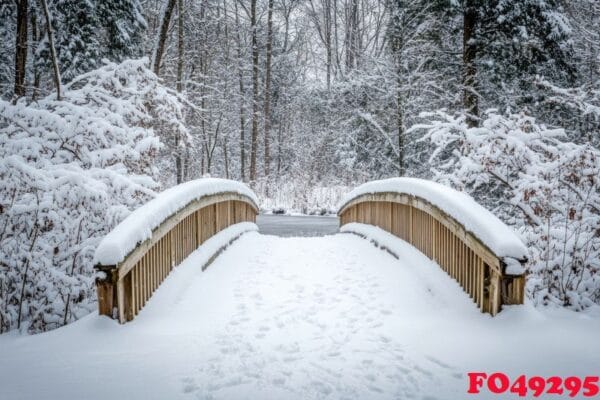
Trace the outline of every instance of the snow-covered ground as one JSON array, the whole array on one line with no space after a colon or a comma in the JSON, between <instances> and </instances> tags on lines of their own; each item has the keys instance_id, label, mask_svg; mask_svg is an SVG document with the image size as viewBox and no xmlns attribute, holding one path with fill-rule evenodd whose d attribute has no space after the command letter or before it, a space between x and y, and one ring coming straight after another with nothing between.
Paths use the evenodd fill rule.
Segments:
<instances>
[{"instance_id":1,"label":"snow-covered ground","mask_svg":"<svg viewBox=\"0 0 600 400\"><path fill-rule=\"evenodd\" d=\"M64 328L36 336L0 335L0 399L380 399L499 399L485 392L480 396L467 395L467 371L501 371L512 375L598 375L600 367L600 317L561 310L538 310L530 306L508 307L496 319L480 313L465 293L432 262L404 242L393 243L398 259L372 245L369 241L348 233L316 238L283 238L249 232L236 241L204 272L199 269L200 250L192 255L169 276L134 321L122 326L107 318L91 315Z\"/></svg>"}]
</instances>

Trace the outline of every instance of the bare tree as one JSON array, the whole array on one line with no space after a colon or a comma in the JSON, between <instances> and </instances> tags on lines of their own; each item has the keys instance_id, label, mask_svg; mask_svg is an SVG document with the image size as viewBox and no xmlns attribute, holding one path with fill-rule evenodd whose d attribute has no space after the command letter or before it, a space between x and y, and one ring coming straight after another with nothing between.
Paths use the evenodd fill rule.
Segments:
<instances>
[{"instance_id":1,"label":"bare tree","mask_svg":"<svg viewBox=\"0 0 600 400\"><path fill-rule=\"evenodd\" d=\"M259 119L258 100L259 95L258 88L258 82L259 66L258 68L259 56L257 38L257 29L256 0L251 0L251 19L252 41L252 71L253 93L253 106L252 123L251 144L250 167L250 181L254 182L256 179L256 167L258 140L258 117Z\"/></svg>"},{"instance_id":2,"label":"bare tree","mask_svg":"<svg viewBox=\"0 0 600 400\"><path fill-rule=\"evenodd\" d=\"M159 75L161 63L165 48L168 34L168 31L172 15L176 2L176 0L168 0L162 20L160 30L158 41L154 56L153 65L153 69L155 74Z\"/></svg>"},{"instance_id":3,"label":"bare tree","mask_svg":"<svg viewBox=\"0 0 600 400\"><path fill-rule=\"evenodd\" d=\"M271 80L272 44L272 39L273 33L272 24L273 6L274 0L269 0L268 5L267 30L266 59L266 65L265 69L266 71L265 84L264 117L264 173L265 177L268 177L270 173L270 124L271 120L270 109Z\"/></svg>"},{"instance_id":4,"label":"bare tree","mask_svg":"<svg viewBox=\"0 0 600 400\"><path fill-rule=\"evenodd\" d=\"M16 35L15 58L14 91L15 102L19 98L24 96L26 91L25 85L26 63L28 44L27 33L28 35L28 0L19 0L17 3L17 24Z\"/></svg>"},{"instance_id":5,"label":"bare tree","mask_svg":"<svg viewBox=\"0 0 600 400\"><path fill-rule=\"evenodd\" d=\"M239 98L240 105L239 106L240 130L240 172L241 180L245 181L245 176L246 169L245 164L246 160L246 156L245 152L246 148L245 137L245 127L246 123L245 118L244 95L245 94L244 85L243 69L242 64L241 37L240 33L241 29L239 18L238 2L234 0L235 10L236 43L238 63Z\"/></svg>"},{"instance_id":6,"label":"bare tree","mask_svg":"<svg viewBox=\"0 0 600 400\"><path fill-rule=\"evenodd\" d=\"M61 101L61 79L60 72L57 59L53 35L53 31L50 14L46 0L40 0L44 11L46 22L48 41L53 68L53 73L55 86L57 93L57 99Z\"/></svg>"},{"instance_id":7,"label":"bare tree","mask_svg":"<svg viewBox=\"0 0 600 400\"><path fill-rule=\"evenodd\" d=\"M479 110L477 90L476 88L477 82L477 68L475 64L476 58L476 45L473 39L477 22L477 12L474 0L467 0L463 14L463 105L467 116L468 126L473 127L478 125L478 118Z\"/></svg>"},{"instance_id":8,"label":"bare tree","mask_svg":"<svg viewBox=\"0 0 600 400\"><path fill-rule=\"evenodd\" d=\"M325 46L326 56L326 75L327 89L330 90L331 86L332 64L332 13L331 0L320 0L321 7L319 12L315 6L315 0L310 0L309 3L310 8L309 13L311 16L319 37Z\"/></svg>"},{"instance_id":9,"label":"bare tree","mask_svg":"<svg viewBox=\"0 0 600 400\"><path fill-rule=\"evenodd\" d=\"M184 42L184 9L183 0L177 0L178 12L178 51L177 74L177 79L176 88L179 93L183 92L184 84L183 86L184 57L185 53ZM185 179L184 173L185 169L186 158L179 147L181 140L179 133L176 138L175 160L176 166L176 174L177 184L182 183Z\"/></svg>"}]
</instances>

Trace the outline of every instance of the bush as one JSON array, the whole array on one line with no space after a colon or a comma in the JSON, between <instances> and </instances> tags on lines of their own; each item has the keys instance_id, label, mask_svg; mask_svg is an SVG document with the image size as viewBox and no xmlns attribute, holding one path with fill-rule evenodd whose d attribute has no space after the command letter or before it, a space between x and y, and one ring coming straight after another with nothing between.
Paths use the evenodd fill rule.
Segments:
<instances>
[{"instance_id":1,"label":"bush","mask_svg":"<svg viewBox=\"0 0 600 400\"><path fill-rule=\"evenodd\" d=\"M160 84L157 77L146 68L147 60L132 60L119 64L110 64L74 79L64 90L64 99L58 102L53 94L37 102L26 104L24 100L13 105L0 100L0 333L15 328L36 332L56 328L79 318L95 308L94 274L92 256L99 239L136 207L154 195L156 171L152 165L161 143L153 127L159 127L169 134L181 128L179 99Z\"/></svg>"},{"instance_id":2,"label":"bush","mask_svg":"<svg viewBox=\"0 0 600 400\"><path fill-rule=\"evenodd\" d=\"M600 276L598 272L600 252L600 152L591 145L570 142L562 129L551 129L525 114L502 115L491 109L485 114L480 128L468 128L464 116L453 117L443 112L422 115L428 122L411 128L415 130L426 130L426 137L437 147L431 158L437 180L470 192L480 201L490 207L505 221L519 231L531 251L527 289L529 297L537 304L556 304L580 311L595 303L600 304Z\"/></svg>"}]
</instances>

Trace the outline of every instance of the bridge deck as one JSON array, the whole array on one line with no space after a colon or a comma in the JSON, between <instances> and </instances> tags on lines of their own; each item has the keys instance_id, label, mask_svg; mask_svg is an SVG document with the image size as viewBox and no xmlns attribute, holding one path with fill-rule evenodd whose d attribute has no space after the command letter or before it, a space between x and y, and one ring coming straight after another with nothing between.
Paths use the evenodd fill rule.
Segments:
<instances>
[{"instance_id":1,"label":"bridge deck","mask_svg":"<svg viewBox=\"0 0 600 400\"><path fill-rule=\"evenodd\" d=\"M0 336L2 355L0 362L0 398L12 399L71 398L101 399L112 398L168 399L349 398L387 399L398 398L456 399L465 397L467 370L502 371L515 376L522 373L583 375L592 374L600 346L592 337L600 330L599 319L575 319L572 313L557 313L550 318L527 306L510 308L494 319L478 311L464 292L441 269L408 245L399 252L400 261L358 237L346 234L316 238L285 238L249 233L240 238L203 273L195 264L199 254L194 253L168 277L136 319L124 326L94 314L60 330L32 337Z\"/></svg>"}]
</instances>

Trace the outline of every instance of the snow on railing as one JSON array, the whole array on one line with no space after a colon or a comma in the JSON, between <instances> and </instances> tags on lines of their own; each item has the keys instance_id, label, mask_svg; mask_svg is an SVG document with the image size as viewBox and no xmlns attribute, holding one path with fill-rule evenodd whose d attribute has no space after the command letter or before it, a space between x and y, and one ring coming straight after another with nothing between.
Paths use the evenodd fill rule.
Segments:
<instances>
[{"instance_id":1,"label":"snow on railing","mask_svg":"<svg viewBox=\"0 0 600 400\"><path fill-rule=\"evenodd\" d=\"M475 201L471 196L435 182L413 178L393 178L369 182L354 189L346 196L338 210L343 232L350 232L365 236L361 224L375 225L410 243L434 261L461 285L483 311L495 315L503 304L522 304L524 300L524 285L525 281L523 264L527 261L527 249L517 234L494 215Z\"/></svg>"},{"instance_id":2,"label":"snow on railing","mask_svg":"<svg viewBox=\"0 0 600 400\"><path fill-rule=\"evenodd\" d=\"M254 192L241 182L223 179L211 178L204 178L183 183L168 189L160 193L156 197L134 211L112 230L109 234L104 237L95 251L94 264L107 265L115 265L120 262L139 244L152 237L152 231L170 217L174 215L193 201L211 195L222 193L236 193L246 197L254 203L256 209L258 201Z\"/></svg>"},{"instance_id":3,"label":"snow on railing","mask_svg":"<svg viewBox=\"0 0 600 400\"><path fill-rule=\"evenodd\" d=\"M509 257L519 260L527 259L527 248L515 232L492 213L478 203L468 194L438 183L422 179L402 177L403 178L393 178L368 182L352 190L342 201L341 211L350 202L358 197L366 194L387 193L400 193L418 197L427 201L453 218L482 242L499 258Z\"/></svg>"}]
</instances>

